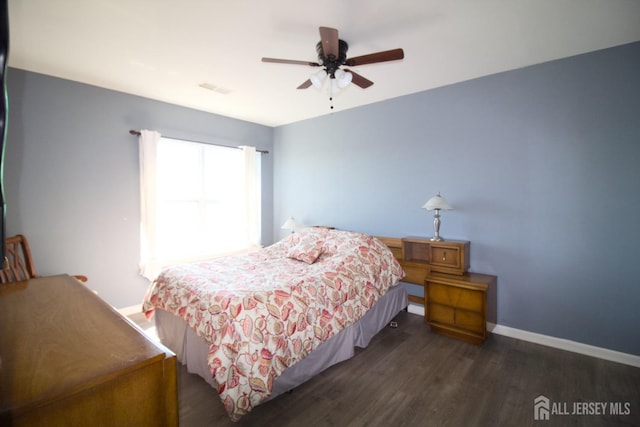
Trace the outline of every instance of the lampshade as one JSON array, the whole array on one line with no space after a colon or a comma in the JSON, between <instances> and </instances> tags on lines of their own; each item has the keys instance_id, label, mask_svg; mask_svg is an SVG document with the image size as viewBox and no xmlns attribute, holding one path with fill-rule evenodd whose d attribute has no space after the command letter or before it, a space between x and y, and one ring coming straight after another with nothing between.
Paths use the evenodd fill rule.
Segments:
<instances>
[{"instance_id":1,"label":"lampshade","mask_svg":"<svg viewBox=\"0 0 640 427\"><path fill-rule=\"evenodd\" d=\"M310 77L311 83L312 83L314 87L318 88L322 87L322 85L327 76L327 72L323 69L313 74Z\"/></svg>"},{"instance_id":2,"label":"lampshade","mask_svg":"<svg viewBox=\"0 0 640 427\"><path fill-rule=\"evenodd\" d=\"M435 209L444 210L449 210L453 209L451 205L447 202L447 200L442 197L439 192L435 196L428 200L422 207L428 210L437 210Z\"/></svg>"},{"instance_id":3,"label":"lampshade","mask_svg":"<svg viewBox=\"0 0 640 427\"><path fill-rule=\"evenodd\" d=\"M284 229L291 230L292 234L298 227L299 229L299 222L298 224L292 216L291 218L287 219L281 228Z\"/></svg>"},{"instance_id":4,"label":"lampshade","mask_svg":"<svg viewBox=\"0 0 640 427\"><path fill-rule=\"evenodd\" d=\"M353 75L350 72L346 72L340 69L339 69L335 71L334 76L336 81L339 88L345 88L351 83Z\"/></svg>"},{"instance_id":5,"label":"lampshade","mask_svg":"<svg viewBox=\"0 0 640 427\"><path fill-rule=\"evenodd\" d=\"M343 71L342 69L336 69L331 76L329 90L331 94L336 94L339 90L344 88L348 86L351 82L353 77L352 73ZM321 88L329 75L326 69L322 69L312 74L309 79L312 85L317 88Z\"/></svg>"},{"instance_id":6,"label":"lampshade","mask_svg":"<svg viewBox=\"0 0 640 427\"><path fill-rule=\"evenodd\" d=\"M333 95L337 94L340 90L340 88L336 79L331 79L330 82L330 94Z\"/></svg>"}]
</instances>

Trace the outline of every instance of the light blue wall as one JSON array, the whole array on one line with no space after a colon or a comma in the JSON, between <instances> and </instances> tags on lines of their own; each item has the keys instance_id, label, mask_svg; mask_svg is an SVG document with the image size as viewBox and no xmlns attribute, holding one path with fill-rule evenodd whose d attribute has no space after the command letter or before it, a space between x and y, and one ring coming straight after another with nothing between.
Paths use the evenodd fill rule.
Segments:
<instances>
[{"instance_id":1,"label":"light blue wall","mask_svg":"<svg viewBox=\"0 0 640 427\"><path fill-rule=\"evenodd\" d=\"M263 240L267 244L284 235L279 226L291 215L309 224L323 224L388 236L431 235L433 216L419 207L438 190L457 208L443 214L442 236L471 240L471 269L499 276L498 324L640 355L640 280L635 267L639 255L640 219L640 42L412 95L274 129L68 81L13 69L8 74L10 113L5 162L8 234L25 233L30 239L39 274L53 274L63 272L88 274L91 286L117 308L139 303L148 283L137 274L139 218L137 146L128 129L154 128L173 136L254 144L273 153L264 157Z\"/></svg>"},{"instance_id":2,"label":"light blue wall","mask_svg":"<svg viewBox=\"0 0 640 427\"><path fill-rule=\"evenodd\" d=\"M139 245L139 195L137 138L129 134L130 129L154 129L174 137L238 145L245 144L272 151L273 128L197 111L126 94L10 68L8 73L9 123L5 162L5 193L7 204L7 234L23 233L29 238L38 274L45 275L63 273L84 274L89 277L88 285L114 306L123 307L141 303L148 281L138 275ZM263 241L271 243L272 205L272 154L263 156Z\"/></svg>"},{"instance_id":3,"label":"light blue wall","mask_svg":"<svg viewBox=\"0 0 640 427\"><path fill-rule=\"evenodd\" d=\"M638 272L640 222L640 42L615 48L503 73L277 128L274 137L274 235L283 235L279 227L289 215L309 224L322 224L384 236L432 235L432 215L420 207L439 190L456 209L443 213L441 233L444 237L471 240L471 270L498 275L498 324L640 355L640 276Z\"/></svg>"}]
</instances>

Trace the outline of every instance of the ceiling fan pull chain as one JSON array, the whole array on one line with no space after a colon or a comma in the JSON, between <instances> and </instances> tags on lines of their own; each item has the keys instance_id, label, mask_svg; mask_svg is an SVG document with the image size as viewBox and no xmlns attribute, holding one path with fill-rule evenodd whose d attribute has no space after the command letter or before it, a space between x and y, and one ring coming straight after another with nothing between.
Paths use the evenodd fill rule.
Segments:
<instances>
[{"instance_id":1,"label":"ceiling fan pull chain","mask_svg":"<svg viewBox=\"0 0 640 427\"><path fill-rule=\"evenodd\" d=\"M330 84L328 84L328 89L330 105L330 110L332 110L334 109L333 100L332 85Z\"/></svg>"}]
</instances>

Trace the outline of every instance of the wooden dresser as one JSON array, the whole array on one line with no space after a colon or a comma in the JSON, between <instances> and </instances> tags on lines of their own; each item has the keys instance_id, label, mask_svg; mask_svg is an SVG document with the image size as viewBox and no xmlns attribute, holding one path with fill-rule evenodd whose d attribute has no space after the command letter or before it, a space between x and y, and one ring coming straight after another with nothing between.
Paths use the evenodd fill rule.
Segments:
<instances>
[{"instance_id":1,"label":"wooden dresser","mask_svg":"<svg viewBox=\"0 0 640 427\"><path fill-rule=\"evenodd\" d=\"M135 326L76 279L66 275L59 275L0 285L0 425L15 426L177 426L178 420L176 357L168 349L151 341Z\"/></svg>"},{"instance_id":2,"label":"wooden dresser","mask_svg":"<svg viewBox=\"0 0 640 427\"><path fill-rule=\"evenodd\" d=\"M425 323L429 324L433 331L477 344L483 343L487 335L486 321L496 322L496 292L497 278L494 276L469 272L470 242L457 240L435 241L422 237L388 238L378 238L390 248L405 270L406 276L402 281L424 286L424 297L410 296L409 301L425 305Z\"/></svg>"}]
</instances>

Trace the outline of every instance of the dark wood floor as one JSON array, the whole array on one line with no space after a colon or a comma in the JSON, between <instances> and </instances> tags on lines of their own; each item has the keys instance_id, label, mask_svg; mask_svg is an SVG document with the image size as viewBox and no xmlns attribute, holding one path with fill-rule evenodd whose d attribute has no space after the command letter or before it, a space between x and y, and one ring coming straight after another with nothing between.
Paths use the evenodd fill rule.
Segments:
<instances>
[{"instance_id":1,"label":"dark wood floor","mask_svg":"<svg viewBox=\"0 0 640 427\"><path fill-rule=\"evenodd\" d=\"M640 369L493 334L482 346L476 346L431 333L421 317L404 312L397 316L398 328L387 327L377 335L366 349L359 349L355 357L331 368L291 392L257 407L237 424L230 422L219 399L213 389L200 378L179 367L180 426L185 427L210 426L477 426L577 425L582 426L640 425ZM575 402L604 402L630 404L629 415L589 415L551 415L548 421L534 421L534 398L542 394L571 413ZM151 326L138 318L133 319L144 328Z\"/></svg>"}]
</instances>

